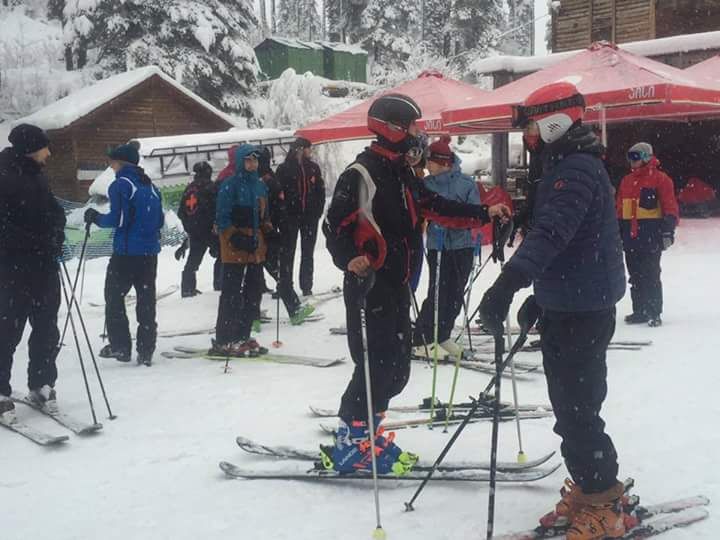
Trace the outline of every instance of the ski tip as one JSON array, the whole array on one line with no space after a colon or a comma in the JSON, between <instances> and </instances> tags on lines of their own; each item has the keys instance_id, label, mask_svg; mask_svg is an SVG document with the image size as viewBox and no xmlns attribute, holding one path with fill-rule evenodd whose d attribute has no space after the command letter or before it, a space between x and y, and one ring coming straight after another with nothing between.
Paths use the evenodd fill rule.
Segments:
<instances>
[{"instance_id":1,"label":"ski tip","mask_svg":"<svg viewBox=\"0 0 720 540\"><path fill-rule=\"evenodd\" d=\"M81 430L76 434L80 435L90 435L95 434L102 430L104 426L102 423L94 423L96 424L89 425Z\"/></svg>"}]
</instances>

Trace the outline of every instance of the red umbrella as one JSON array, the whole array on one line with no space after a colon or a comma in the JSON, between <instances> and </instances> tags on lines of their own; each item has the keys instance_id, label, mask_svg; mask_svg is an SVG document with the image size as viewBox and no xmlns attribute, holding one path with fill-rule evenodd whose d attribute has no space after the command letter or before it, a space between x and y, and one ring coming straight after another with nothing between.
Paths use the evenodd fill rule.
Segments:
<instances>
[{"instance_id":1,"label":"red umbrella","mask_svg":"<svg viewBox=\"0 0 720 540\"><path fill-rule=\"evenodd\" d=\"M533 90L554 82L565 81L575 84L585 98L588 109L586 121L599 123L640 119L675 119L720 112L720 84L644 57L634 55L607 42L598 42L564 61L526 76L499 88L472 107L449 109L442 114L443 120L452 133L506 132L511 130L512 106L521 103Z\"/></svg>"},{"instance_id":2,"label":"red umbrella","mask_svg":"<svg viewBox=\"0 0 720 540\"><path fill-rule=\"evenodd\" d=\"M491 94L490 92L456 80L446 78L438 71L425 71L415 79L402 84L390 90L386 90L363 102L342 112L317 122L312 123L298 130L295 136L307 138L315 144L360 139L369 139L375 137L366 127L368 109L373 101L381 95L389 93L399 93L407 95L417 102L423 113L423 117L418 123L419 127L430 134L448 133L441 118L442 111L451 108L457 108L476 102Z\"/></svg>"},{"instance_id":3,"label":"red umbrella","mask_svg":"<svg viewBox=\"0 0 720 540\"><path fill-rule=\"evenodd\" d=\"M704 61L689 67L684 70L684 72L696 76L703 77L717 81L720 81L720 55L716 55Z\"/></svg>"}]
</instances>

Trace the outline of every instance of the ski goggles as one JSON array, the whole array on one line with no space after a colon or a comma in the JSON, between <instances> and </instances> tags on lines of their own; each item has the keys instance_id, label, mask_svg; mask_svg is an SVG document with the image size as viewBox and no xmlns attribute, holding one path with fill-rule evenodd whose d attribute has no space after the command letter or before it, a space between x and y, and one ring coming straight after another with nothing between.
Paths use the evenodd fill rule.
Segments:
<instances>
[{"instance_id":1,"label":"ski goggles","mask_svg":"<svg viewBox=\"0 0 720 540\"><path fill-rule=\"evenodd\" d=\"M651 158L650 157L646 152L638 151L632 151L628 152L627 157L628 161L647 161Z\"/></svg>"},{"instance_id":2,"label":"ski goggles","mask_svg":"<svg viewBox=\"0 0 720 540\"><path fill-rule=\"evenodd\" d=\"M411 147L406 153L407 158L414 161L419 160L423 157L424 152L422 147Z\"/></svg>"}]
</instances>

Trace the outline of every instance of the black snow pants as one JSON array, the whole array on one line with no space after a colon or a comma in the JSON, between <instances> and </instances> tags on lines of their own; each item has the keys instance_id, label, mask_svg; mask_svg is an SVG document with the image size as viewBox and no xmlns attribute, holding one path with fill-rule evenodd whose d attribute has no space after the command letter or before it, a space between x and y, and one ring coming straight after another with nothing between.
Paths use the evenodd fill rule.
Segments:
<instances>
[{"instance_id":1,"label":"black snow pants","mask_svg":"<svg viewBox=\"0 0 720 540\"><path fill-rule=\"evenodd\" d=\"M388 283L378 274L375 284L366 297L366 319L372 395L374 412L383 412L387 410L391 398L399 394L407 383L410 373L410 340L409 293L408 286ZM341 400L339 415L346 423L356 420L367 421L367 407L364 372L364 353L360 309L361 298L356 297L357 289L348 281L357 279L351 274L346 272L344 283L344 297L346 309L347 336L349 348L355 367L352 377Z\"/></svg>"},{"instance_id":2,"label":"black snow pants","mask_svg":"<svg viewBox=\"0 0 720 540\"><path fill-rule=\"evenodd\" d=\"M32 329L28 343L28 388L37 389L45 385L54 386L57 376L56 359L59 334L57 323L57 316L60 303L60 284L57 264L32 262L25 264L5 259L0 265L0 393L7 396L11 394L10 380L14 353L22 338L26 322L30 322Z\"/></svg>"},{"instance_id":3,"label":"black snow pants","mask_svg":"<svg viewBox=\"0 0 720 540\"><path fill-rule=\"evenodd\" d=\"M236 342L244 342L249 339L252 327L252 323L258 313L262 295L262 264L242 264L224 263L223 268L223 278L216 325L216 340L219 346Z\"/></svg>"},{"instance_id":4,"label":"black snow pants","mask_svg":"<svg viewBox=\"0 0 720 540\"><path fill-rule=\"evenodd\" d=\"M607 393L606 351L615 330L615 308L596 312L567 313L544 311L541 321L541 346L550 399L556 419L554 431L562 437L561 451L573 481L587 494L603 492L615 484L618 471L617 454L611 439L604 431L605 423L599 415Z\"/></svg>"},{"instance_id":5,"label":"black snow pants","mask_svg":"<svg viewBox=\"0 0 720 540\"><path fill-rule=\"evenodd\" d=\"M438 342L441 343L450 338L456 320L462 309L464 302L464 292L473 264L473 248L443 251L440 269L439 302L438 320L439 320ZM423 302L415 328L413 343L417 346L423 344L423 334L426 344L434 341L434 332L435 286L437 279L437 250L428 250L429 281L428 296Z\"/></svg>"},{"instance_id":6,"label":"black snow pants","mask_svg":"<svg viewBox=\"0 0 720 540\"><path fill-rule=\"evenodd\" d=\"M213 272L213 282L215 290L220 290L221 276L221 264L219 256L219 247L216 239L210 240L197 236L188 235L189 247L189 253L182 273L181 284L181 292L183 296L193 295L197 287L197 283L196 274L201 264L206 252L209 248L211 256L216 257Z\"/></svg>"},{"instance_id":7,"label":"black snow pants","mask_svg":"<svg viewBox=\"0 0 720 540\"><path fill-rule=\"evenodd\" d=\"M281 265L280 269L282 280L288 283L289 287L293 288L294 270L294 261L298 236L300 236L301 259L300 263L299 282L300 288L303 293L308 293L312 291L313 285L314 263L314 251L317 239L318 225L318 220L309 221L302 219L288 219L287 223L283 228L283 249L281 253Z\"/></svg>"},{"instance_id":8,"label":"black snow pants","mask_svg":"<svg viewBox=\"0 0 720 540\"><path fill-rule=\"evenodd\" d=\"M657 318L662 314L663 306L663 295L661 279L661 269L660 264L662 251L638 250L630 249L625 251L625 256L631 288L631 296L633 308L633 313L646 316L650 318Z\"/></svg>"},{"instance_id":9,"label":"black snow pants","mask_svg":"<svg viewBox=\"0 0 720 540\"><path fill-rule=\"evenodd\" d=\"M267 242L267 250L266 259L264 265L265 269L275 281L277 286L277 291L287 311L290 316L294 315L297 311L301 303L293 287L292 278L292 268L281 272L281 266L283 259L283 251L285 247L284 243L280 240L273 239Z\"/></svg>"},{"instance_id":10,"label":"black snow pants","mask_svg":"<svg viewBox=\"0 0 720 540\"><path fill-rule=\"evenodd\" d=\"M124 300L131 288L135 289L137 299L136 316L138 324L136 350L142 354L151 354L155 351L157 334L156 311L156 290L157 256L152 255L144 256L116 255L111 256L107 269L105 285L105 298L106 306L105 313L108 337L112 350L130 353L132 348L130 329Z\"/></svg>"}]
</instances>

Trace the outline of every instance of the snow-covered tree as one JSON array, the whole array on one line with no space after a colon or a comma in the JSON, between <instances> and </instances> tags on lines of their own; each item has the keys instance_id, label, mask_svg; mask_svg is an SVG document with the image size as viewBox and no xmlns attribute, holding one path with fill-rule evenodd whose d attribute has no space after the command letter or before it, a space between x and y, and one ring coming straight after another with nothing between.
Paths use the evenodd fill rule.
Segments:
<instances>
[{"instance_id":1,"label":"snow-covered tree","mask_svg":"<svg viewBox=\"0 0 720 540\"><path fill-rule=\"evenodd\" d=\"M529 55L533 54L534 34L534 0L508 0L508 33L506 38L504 39L503 50L508 53L519 55Z\"/></svg>"},{"instance_id":2,"label":"snow-covered tree","mask_svg":"<svg viewBox=\"0 0 720 540\"><path fill-rule=\"evenodd\" d=\"M315 0L279 0L278 6L277 21L278 32L282 35L309 41L323 39L322 21Z\"/></svg>"},{"instance_id":3,"label":"snow-covered tree","mask_svg":"<svg viewBox=\"0 0 720 540\"><path fill-rule=\"evenodd\" d=\"M64 38L72 47L84 43L97 70L105 74L117 73L137 67L154 64L212 103L225 110L249 115L250 111L246 98L254 89L259 68L252 48L248 42L249 33L258 26L250 0L128 0L119 4L116 0L66 0Z\"/></svg>"},{"instance_id":4,"label":"snow-covered tree","mask_svg":"<svg viewBox=\"0 0 720 540\"><path fill-rule=\"evenodd\" d=\"M387 77L388 73L403 68L413 49L415 42L419 40L419 11L415 2L410 0L397 0L391 3L386 0L371 0L362 12L361 22L359 26L350 26L350 42L359 44L368 52L373 78L378 82Z\"/></svg>"},{"instance_id":5,"label":"snow-covered tree","mask_svg":"<svg viewBox=\"0 0 720 540\"><path fill-rule=\"evenodd\" d=\"M451 54L455 55L459 53L476 49L481 54L494 44L496 38L500 33L504 23L503 4L502 0L455 0L452 5L451 24Z\"/></svg>"},{"instance_id":6,"label":"snow-covered tree","mask_svg":"<svg viewBox=\"0 0 720 540\"><path fill-rule=\"evenodd\" d=\"M447 0L424 0L421 25L422 23L422 28L419 36L422 40L427 51L436 56L447 56L451 53L449 45L451 41L450 28L451 2Z\"/></svg>"},{"instance_id":7,"label":"snow-covered tree","mask_svg":"<svg viewBox=\"0 0 720 540\"><path fill-rule=\"evenodd\" d=\"M341 0L330 0L325 3L325 14L328 36L329 41L340 42L344 41L346 17L347 17L346 4Z\"/></svg>"}]
</instances>

